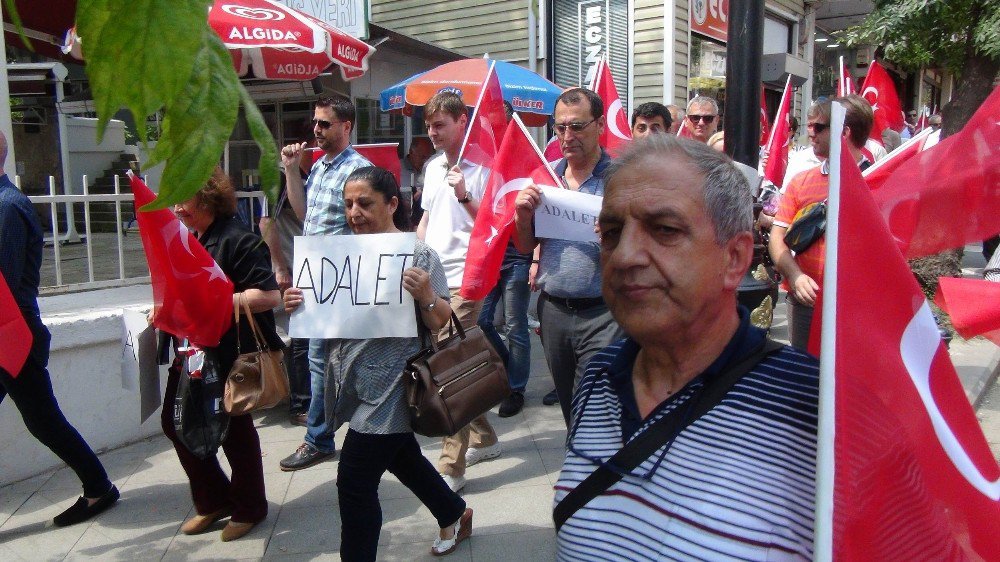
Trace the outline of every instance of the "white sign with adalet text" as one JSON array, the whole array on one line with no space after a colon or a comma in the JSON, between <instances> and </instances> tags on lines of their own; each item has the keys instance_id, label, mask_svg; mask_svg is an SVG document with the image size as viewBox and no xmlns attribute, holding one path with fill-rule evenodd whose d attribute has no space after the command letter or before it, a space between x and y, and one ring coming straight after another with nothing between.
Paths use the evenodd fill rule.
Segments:
<instances>
[{"instance_id":1,"label":"white sign with adalet text","mask_svg":"<svg viewBox=\"0 0 1000 562\"><path fill-rule=\"evenodd\" d=\"M535 235L539 238L549 238L587 242L599 242L595 229L603 200L602 196L583 193L569 189L553 187L541 187L541 203L535 211Z\"/></svg>"},{"instance_id":2,"label":"white sign with adalet text","mask_svg":"<svg viewBox=\"0 0 1000 562\"><path fill-rule=\"evenodd\" d=\"M390 233L386 234L313 236L295 237L293 279L293 286L303 290L303 303L290 317L289 336L297 338L340 338L357 339L399 337L415 337L417 333L415 305L412 297L402 286L402 273L413 265L416 233Z\"/></svg>"}]
</instances>

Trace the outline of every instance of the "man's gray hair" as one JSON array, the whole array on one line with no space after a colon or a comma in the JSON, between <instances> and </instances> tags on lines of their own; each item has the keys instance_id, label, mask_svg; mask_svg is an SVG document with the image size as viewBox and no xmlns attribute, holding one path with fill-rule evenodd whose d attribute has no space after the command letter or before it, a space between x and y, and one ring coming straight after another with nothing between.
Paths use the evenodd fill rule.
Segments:
<instances>
[{"instance_id":1,"label":"man's gray hair","mask_svg":"<svg viewBox=\"0 0 1000 562\"><path fill-rule=\"evenodd\" d=\"M712 108L714 114L718 115L720 111L718 103L715 99L710 97L704 96L697 96L688 102L687 111L689 114L691 111L691 107L695 105L710 105Z\"/></svg>"},{"instance_id":2,"label":"man's gray hair","mask_svg":"<svg viewBox=\"0 0 1000 562\"><path fill-rule=\"evenodd\" d=\"M647 157L654 157L657 162L669 157L683 157L704 175L703 193L706 210L713 225L717 243L721 245L742 232L751 232L753 219L751 190L746 178L736 167L728 156L709 147L705 144L671 135L652 135L646 138L631 141L628 146L612 163L605 172L606 191L614 176L626 168L648 165Z\"/></svg>"}]
</instances>

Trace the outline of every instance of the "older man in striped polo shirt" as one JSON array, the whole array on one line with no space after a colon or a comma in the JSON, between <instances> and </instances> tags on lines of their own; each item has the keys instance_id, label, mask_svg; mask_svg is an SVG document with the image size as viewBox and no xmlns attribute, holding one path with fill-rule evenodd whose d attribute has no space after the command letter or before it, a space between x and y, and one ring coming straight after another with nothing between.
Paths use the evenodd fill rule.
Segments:
<instances>
[{"instance_id":1,"label":"older man in striped polo shirt","mask_svg":"<svg viewBox=\"0 0 1000 562\"><path fill-rule=\"evenodd\" d=\"M634 142L609 169L600 220L603 296L628 337L595 355L575 394L567 454L554 496L560 560L776 560L812 558L818 370L815 359L795 349L766 341L765 332L750 325L747 310L737 305L736 289L750 264L753 248L750 186L728 158L705 145L661 134Z\"/></svg>"}]
</instances>

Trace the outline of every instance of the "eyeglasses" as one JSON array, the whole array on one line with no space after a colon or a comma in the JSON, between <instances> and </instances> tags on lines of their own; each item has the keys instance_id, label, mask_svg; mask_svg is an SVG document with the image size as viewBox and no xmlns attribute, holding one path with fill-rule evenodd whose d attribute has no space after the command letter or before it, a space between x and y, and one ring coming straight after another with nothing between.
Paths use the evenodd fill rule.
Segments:
<instances>
[{"instance_id":1,"label":"eyeglasses","mask_svg":"<svg viewBox=\"0 0 1000 562\"><path fill-rule=\"evenodd\" d=\"M693 123L696 123L702 121L706 124L711 124L715 119L717 115L696 115L690 114L686 117Z\"/></svg>"},{"instance_id":2,"label":"eyeglasses","mask_svg":"<svg viewBox=\"0 0 1000 562\"><path fill-rule=\"evenodd\" d=\"M312 119L312 123L314 127L317 126L321 129L327 129L331 127L336 123L341 123L344 121L332 121L334 122L324 120L316 119Z\"/></svg>"},{"instance_id":3,"label":"eyeglasses","mask_svg":"<svg viewBox=\"0 0 1000 562\"><path fill-rule=\"evenodd\" d=\"M830 127L828 123L809 123L806 127L814 132L814 133L819 134Z\"/></svg>"},{"instance_id":4,"label":"eyeglasses","mask_svg":"<svg viewBox=\"0 0 1000 562\"><path fill-rule=\"evenodd\" d=\"M566 133L567 129L577 133L581 132L592 123L596 121L596 118L584 123L555 124L555 128L557 133L561 135Z\"/></svg>"}]
</instances>

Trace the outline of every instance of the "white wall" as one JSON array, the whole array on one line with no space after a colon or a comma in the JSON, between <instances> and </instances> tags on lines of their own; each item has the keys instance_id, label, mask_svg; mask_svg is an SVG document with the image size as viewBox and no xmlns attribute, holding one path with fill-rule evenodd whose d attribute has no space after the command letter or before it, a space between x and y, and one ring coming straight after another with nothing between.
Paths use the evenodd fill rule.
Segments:
<instances>
[{"instance_id":1,"label":"white wall","mask_svg":"<svg viewBox=\"0 0 1000 562\"><path fill-rule=\"evenodd\" d=\"M124 122L112 119L106 128L103 141L98 143L97 134L97 119L76 117L67 117L66 122L66 140L68 144L70 177L73 177L73 193L82 193L82 176L87 175L90 186L125 150Z\"/></svg>"},{"instance_id":2,"label":"white wall","mask_svg":"<svg viewBox=\"0 0 1000 562\"><path fill-rule=\"evenodd\" d=\"M149 285L136 286L40 298L43 320L52 334L49 370L55 395L65 416L96 452L111 449L160 433L159 412L140 425L138 393L121 389L122 326L120 313L123 307L139 310L149 310L153 294ZM13 402L7 397L0 406L0 485L28 478L61 465L61 461L28 433ZM165 366L161 378L161 384L165 382Z\"/></svg>"}]
</instances>

